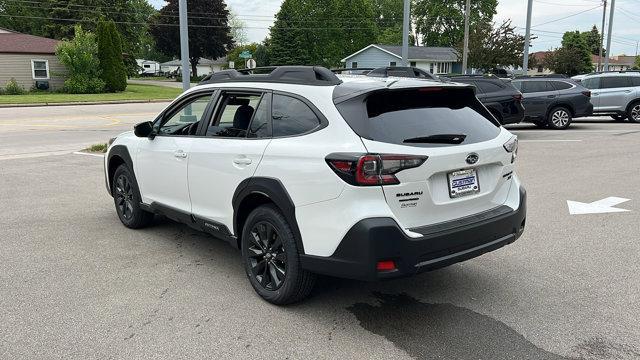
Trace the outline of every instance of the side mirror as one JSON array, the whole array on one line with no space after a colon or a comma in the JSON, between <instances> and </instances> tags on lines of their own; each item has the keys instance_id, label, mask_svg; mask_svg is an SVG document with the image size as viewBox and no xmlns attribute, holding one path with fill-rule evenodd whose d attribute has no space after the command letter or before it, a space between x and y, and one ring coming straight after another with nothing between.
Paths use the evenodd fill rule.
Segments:
<instances>
[{"instance_id":1,"label":"side mirror","mask_svg":"<svg viewBox=\"0 0 640 360\"><path fill-rule=\"evenodd\" d=\"M145 122L143 122L135 125L134 128L134 134L138 137L150 137L153 133L153 123L149 121Z\"/></svg>"}]
</instances>

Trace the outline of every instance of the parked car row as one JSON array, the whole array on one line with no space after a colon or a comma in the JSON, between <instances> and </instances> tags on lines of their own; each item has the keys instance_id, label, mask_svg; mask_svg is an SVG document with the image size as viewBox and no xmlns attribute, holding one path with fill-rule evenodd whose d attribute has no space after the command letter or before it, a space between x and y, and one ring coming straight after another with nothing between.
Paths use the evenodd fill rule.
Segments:
<instances>
[{"instance_id":1,"label":"parked car row","mask_svg":"<svg viewBox=\"0 0 640 360\"><path fill-rule=\"evenodd\" d=\"M531 122L541 128L566 129L574 118L596 115L607 115L618 121L640 122L640 72L631 71L594 73L571 78L555 74L543 76L526 76L509 79L490 74L486 75L463 75L444 77L438 77L420 69L411 67L385 67L376 69L368 69L363 75L375 77L404 77L470 84L474 86L478 98L501 124L514 124L523 121Z\"/></svg>"}]
</instances>

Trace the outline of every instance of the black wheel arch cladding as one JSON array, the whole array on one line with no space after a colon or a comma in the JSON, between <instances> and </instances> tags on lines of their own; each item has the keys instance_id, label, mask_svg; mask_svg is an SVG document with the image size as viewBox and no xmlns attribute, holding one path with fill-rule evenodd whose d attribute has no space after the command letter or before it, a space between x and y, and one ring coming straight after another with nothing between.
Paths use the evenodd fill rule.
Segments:
<instances>
[{"instance_id":1,"label":"black wheel arch cladding","mask_svg":"<svg viewBox=\"0 0 640 360\"><path fill-rule=\"evenodd\" d=\"M265 177L252 177L244 180L239 184L234 193L232 200L234 233L238 239L238 244L240 247L242 234L242 228L246 219L250 212L258 206L267 203L273 203L280 210L291 227L295 237L296 244L300 253L304 254L304 248L302 243L301 236L295 215L295 206L284 186L278 179Z\"/></svg>"},{"instance_id":2,"label":"black wheel arch cladding","mask_svg":"<svg viewBox=\"0 0 640 360\"><path fill-rule=\"evenodd\" d=\"M137 181L133 166L133 163L127 147L123 145L113 145L109 151L108 155L106 172L107 176L106 179L107 189L110 195L112 195L113 177L118 166L124 164L128 167L131 174L133 178L132 180Z\"/></svg>"}]
</instances>

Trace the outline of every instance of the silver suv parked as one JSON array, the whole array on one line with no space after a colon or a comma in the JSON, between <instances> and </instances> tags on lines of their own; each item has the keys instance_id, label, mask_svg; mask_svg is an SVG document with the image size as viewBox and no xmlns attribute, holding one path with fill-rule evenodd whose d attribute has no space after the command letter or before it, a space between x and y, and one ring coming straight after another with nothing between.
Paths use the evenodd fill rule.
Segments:
<instances>
[{"instance_id":1,"label":"silver suv parked","mask_svg":"<svg viewBox=\"0 0 640 360\"><path fill-rule=\"evenodd\" d=\"M640 123L640 72L601 72L587 75L580 83L591 90L591 101L594 106L594 114L603 115L609 115L616 120L621 121L627 119L632 122Z\"/></svg>"}]
</instances>

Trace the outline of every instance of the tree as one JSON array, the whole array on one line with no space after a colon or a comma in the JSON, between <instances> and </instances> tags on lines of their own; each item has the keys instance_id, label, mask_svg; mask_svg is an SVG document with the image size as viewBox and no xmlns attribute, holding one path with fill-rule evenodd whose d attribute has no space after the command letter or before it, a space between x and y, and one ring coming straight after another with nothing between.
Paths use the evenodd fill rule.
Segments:
<instances>
[{"instance_id":1,"label":"tree","mask_svg":"<svg viewBox=\"0 0 640 360\"><path fill-rule=\"evenodd\" d=\"M454 46L463 41L464 35L464 13L466 0L414 0L414 4L412 8L413 18L421 44L427 46ZM471 2L470 21L470 28L482 23L490 24L496 12L497 0L479 0Z\"/></svg>"},{"instance_id":2,"label":"tree","mask_svg":"<svg viewBox=\"0 0 640 360\"><path fill-rule=\"evenodd\" d=\"M515 27L511 25L511 20L505 20L502 24L496 27L491 23L476 23L470 30L468 66L472 68L489 69L501 66L519 66L522 62L524 42L524 36L515 32ZM463 42L461 41L457 46L458 53L461 55L463 50Z\"/></svg>"},{"instance_id":3,"label":"tree","mask_svg":"<svg viewBox=\"0 0 640 360\"><path fill-rule=\"evenodd\" d=\"M117 31L113 21L100 21L97 26L98 57L100 62L101 73L101 77L105 83L105 90L111 92L124 91L126 87L127 74L123 59L121 37Z\"/></svg>"},{"instance_id":4,"label":"tree","mask_svg":"<svg viewBox=\"0 0 640 360\"><path fill-rule=\"evenodd\" d=\"M192 76L197 77L197 65L201 57L216 59L225 55L234 48L235 44L229 24L229 12L223 0L187 0L187 6L191 14L208 14L208 16L193 16L189 21L189 60L192 70ZM168 55L180 57L179 19L175 15L179 13L179 0L168 0L166 5L153 18L150 29L159 50Z\"/></svg>"},{"instance_id":5,"label":"tree","mask_svg":"<svg viewBox=\"0 0 640 360\"><path fill-rule=\"evenodd\" d=\"M267 45L263 44L258 44L255 51L255 55L254 57L256 61L256 65L259 67L269 66L270 64L270 60L269 58ZM264 42L267 43L267 41Z\"/></svg>"},{"instance_id":6,"label":"tree","mask_svg":"<svg viewBox=\"0 0 640 360\"><path fill-rule=\"evenodd\" d=\"M591 54L595 55L599 55L599 51L601 42L601 36L596 26L593 25L592 29L586 32L582 32L581 35L585 41L589 49ZM606 56L606 51L603 47L603 57Z\"/></svg>"},{"instance_id":7,"label":"tree","mask_svg":"<svg viewBox=\"0 0 640 360\"><path fill-rule=\"evenodd\" d=\"M591 72L593 68L589 47L578 30L573 32L567 32L563 35L562 46L549 53L545 58L544 63L546 67L552 70L556 73L572 76Z\"/></svg>"},{"instance_id":8,"label":"tree","mask_svg":"<svg viewBox=\"0 0 640 360\"><path fill-rule=\"evenodd\" d=\"M636 56L635 59L635 60L634 64L633 69L638 70L640 70L640 56Z\"/></svg>"},{"instance_id":9,"label":"tree","mask_svg":"<svg viewBox=\"0 0 640 360\"><path fill-rule=\"evenodd\" d=\"M403 20L404 0L371 0L373 11L378 33L376 41L378 44L391 45L402 45L403 27ZM415 44L415 38L410 29L409 44Z\"/></svg>"},{"instance_id":10,"label":"tree","mask_svg":"<svg viewBox=\"0 0 640 360\"><path fill-rule=\"evenodd\" d=\"M0 27L11 29L20 32L56 39L68 39L74 37L74 23L81 23L84 30L95 32L99 19L113 20L123 39L124 52L135 56L140 48L148 28L148 19L157 11L145 0L111 0L107 2L103 0L42 0L30 1L0 0L0 12L11 16L0 16Z\"/></svg>"},{"instance_id":11,"label":"tree","mask_svg":"<svg viewBox=\"0 0 640 360\"><path fill-rule=\"evenodd\" d=\"M236 14L230 11L229 18L229 23L231 30L231 36L234 41L236 45L245 45L248 41L248 36L246 30L246 25L244 21L238 18Z\"/></svg>"},{"instance_id":12,"label":"tree","mask_svg":"<svg viewBox=\"0 0 640 360\"><path fill-rule=\"evenodd\" d=\"M98 57L98 47L95 35L91 33L84 31L80 25L75 26L75 34L74 39L63 41L57 45L56 54L61 63L64 65L68 73L64 85L64 91L70 93L99 93L103 91L105 85L104 81L100 78L100 63Z\"/></svg>"},{"instance_id":13,"label":"tree","mask_svg":"<svg viewBox=\"0 0 640 360\"><path fill-rule=\"evenodd\" d=\"M320 65L328 67L340 66L340 59L376 41L377 32L370 0L325 0L321 2L317 0L285 0L276 16L276 20L270 30L270 38L269 55L270 63L274 65Z\"/></svg>"}]
</instances>

